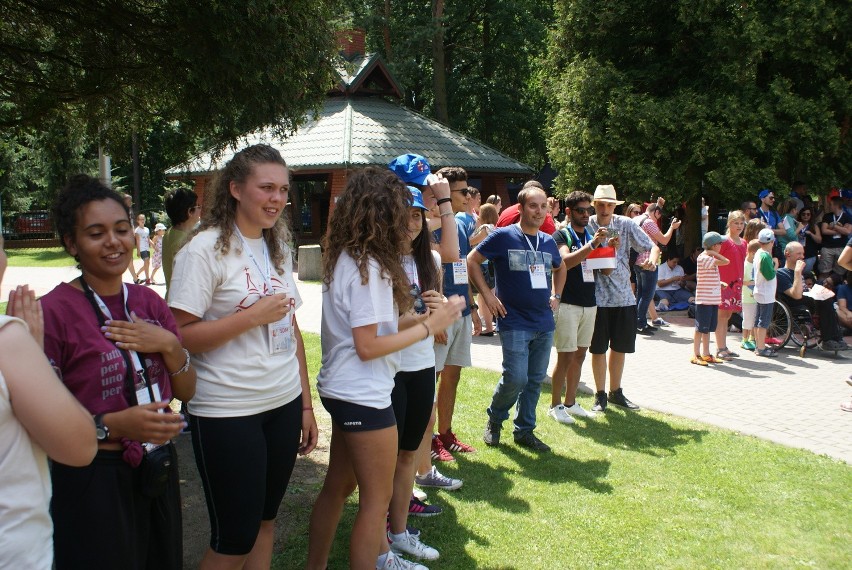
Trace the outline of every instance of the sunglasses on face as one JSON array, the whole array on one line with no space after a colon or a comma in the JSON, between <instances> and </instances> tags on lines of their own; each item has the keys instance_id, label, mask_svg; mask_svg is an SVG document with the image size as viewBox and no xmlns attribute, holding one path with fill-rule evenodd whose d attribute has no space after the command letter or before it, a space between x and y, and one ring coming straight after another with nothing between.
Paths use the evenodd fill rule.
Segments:
<instances>
[{"instance_id":1,"label":"sunglasses on face","mask_svg":"<svg viewBox=\"0 0 852 570\"><path fill-rule=\"evenodd\" d=\"M573 210L573 211L580 214L585 214L592 215L596 212L595 211L593 207L576 207L571 209Z\"/></svg>"},{"instance_id":2,"label":"sunglasses on face","mask_svg":"<svg viewBox=\"0 0 852 570\"><path fill-rule=\"evenodd\" d=\"M462 194L462 195L466 197L470 196L470 191L466 188L458 190L452 190L452 192L458 192Z\"/></svg>"}]
</instances>

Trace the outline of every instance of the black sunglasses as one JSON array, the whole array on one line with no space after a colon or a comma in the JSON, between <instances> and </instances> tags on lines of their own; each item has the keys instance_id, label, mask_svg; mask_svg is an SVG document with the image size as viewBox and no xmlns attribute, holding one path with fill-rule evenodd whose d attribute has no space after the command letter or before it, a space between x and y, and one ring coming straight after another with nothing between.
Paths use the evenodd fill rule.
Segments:
<instances>
[{"instance_id":1,"label":"black sunglasses","mask_svg":"<svg viewBox=\"0 0 852 570\"><path fill-rule=\"evenodd\" d=\"M463 196L470 196L470 191L466 188L458 190L454 190L451 192L458 192L462 193Z\"/></svg>"},{"instance_id":2,"label":"black sunglasses","mask_svg":"<svg viewBox=\"0 0 852 570\"><path fill-rule=\"evenodd\" d=\"M586 213L590 215L594 215L595 211L593 207L576 207L571 210L580 214Z\"/></svg>"}]
</instances>

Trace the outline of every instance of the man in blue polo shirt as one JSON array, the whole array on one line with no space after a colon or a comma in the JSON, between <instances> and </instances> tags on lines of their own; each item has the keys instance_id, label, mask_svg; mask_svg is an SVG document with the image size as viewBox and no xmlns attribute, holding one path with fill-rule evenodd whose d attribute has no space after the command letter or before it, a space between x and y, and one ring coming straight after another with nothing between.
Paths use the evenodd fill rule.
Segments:
<instances>
[{"instance_id":1,"label":"man in blue polo shirt","mask_svg":"<svg viewBox=\"0 0 852 570\"><path fill-rule=\"evenodd\" d=\"M509 410L517 405L514 439L517 444L543 453L551 449L533 434L536 424L535 410L548 365L554 330L553 312L557 309L565 280L564 266L554 240L539 230L548 212L546 193L539 188L529 187L517 194L521 213L519 223L495 230L467 256L468 273L481 295L481 299L499 319L500 339L503 352L503 374L497 385L487 412L488 420L483 439L488 446L498 446L503 422L509 418ZM481 272L476 270L487 260L492 261L495 269L497 295L491 292Z\"/></svg>"}]
</instances>

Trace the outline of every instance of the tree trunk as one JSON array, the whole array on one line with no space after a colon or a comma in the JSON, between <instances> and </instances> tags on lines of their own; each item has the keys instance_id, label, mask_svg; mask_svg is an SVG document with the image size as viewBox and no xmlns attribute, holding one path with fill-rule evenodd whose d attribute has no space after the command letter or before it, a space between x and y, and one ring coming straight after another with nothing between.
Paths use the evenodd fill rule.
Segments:
<instances>
[{"instance_id":1,"label":"tree trunk","mask_svg":"<svg viewBox=\"0 0 852 570\"><path fill-rule=\"evenodd\" d=\"M139 147L136 133L133 133L132 138L132 149L131 147L132 157L133 183L133 200L137 207L136 212L142 212L141 189L141 179L140 166Z\"/></svg>"},{"instance_id":2,"label":"tree trunk","mask_svg":"<svg viewBox=\"0 0 852 570\"><path fill-rule=\"evenodd\" d=\"M384 0L384 19L382 29L385 51L385 56L388 62L392 61L391 41L390 30L390 23L392 15L391 0Z\"/></svg>"},{"instance_id":3,"label":"tree trunk","mask_svg":"<svg viewBox=\"0 0 852 570\"><path fill-rule=\"evenodd\" d=\"M433 80L434 102L434 118L444 124L449 124L446 85L446 74L444 44L444 33L442 20L444 8L444 0L432 0L433 14L433 20L435 27L432 44L433 58Z\"/></svg>"}]
</instances>

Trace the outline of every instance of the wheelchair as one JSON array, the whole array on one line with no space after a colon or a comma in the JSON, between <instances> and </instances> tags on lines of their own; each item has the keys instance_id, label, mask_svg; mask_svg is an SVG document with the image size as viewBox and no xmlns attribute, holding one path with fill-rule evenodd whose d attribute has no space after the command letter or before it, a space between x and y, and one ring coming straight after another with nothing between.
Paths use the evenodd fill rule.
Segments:
<instances>
[{"instance_id":1,"label":"wheelchair","mask_svg":"<svg viewBox=\"0 0 852 570\"><path fill-rule=\"evenodd\" d=\"M820 332L818 324L808 308L803 306L789 307L784 301L776 300L773 311L773 315L767 333L766 341L767 345L776 350L780 350L790 342L799 348L799 356L804 357L806 350L818 347L820 340Z\"/></svg>"}]
</instances>

